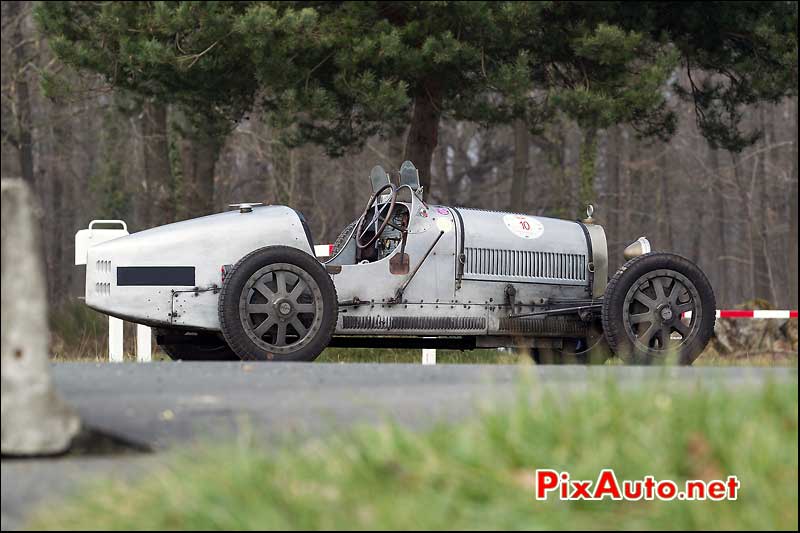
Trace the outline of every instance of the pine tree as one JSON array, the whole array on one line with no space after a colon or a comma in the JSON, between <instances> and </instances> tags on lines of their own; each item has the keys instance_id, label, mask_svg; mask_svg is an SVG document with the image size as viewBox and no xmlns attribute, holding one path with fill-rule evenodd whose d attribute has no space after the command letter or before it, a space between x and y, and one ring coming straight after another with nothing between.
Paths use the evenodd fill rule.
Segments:
<instances>
[{"instance_id":1,"label":"pine tree","mask_svg":"<svg viewBox=\"0 0 800 533\"><path fill-rule=\"evenodd\" d=\"M586 133L581 165L583 196L591 195L596 131L619 123L632 124L642 135L668 138L675 130L676 116L666 105L665 93L678 67L691 74L690 87L672 87L695 104L700 129L712 144L736 152L756 140L758 132L740 130L741 106L797 93L797 3L787 2L436 2L41 2L36 16L57 55L69 64L101 73L111 84L186 107L213 135L224 136L227 125L258 108L285 131L289 144L318 143L335 156L377 134L391 137L408 126L404 155L418 165L424 186L429 184L431 156L437 144L438 124L444 116L491 125L522 120L534 134L559 111L578 121Z\"/></svg>"}]
</instances>

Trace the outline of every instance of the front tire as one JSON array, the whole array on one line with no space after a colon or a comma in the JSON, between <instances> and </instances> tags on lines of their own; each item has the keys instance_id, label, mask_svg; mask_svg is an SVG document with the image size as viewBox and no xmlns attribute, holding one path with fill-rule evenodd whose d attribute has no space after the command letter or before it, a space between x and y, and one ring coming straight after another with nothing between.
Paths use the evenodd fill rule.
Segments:
<instances>
[{"instance_id":1,"label":"front tire","mask_svg":"<svg viewBox=\"0 0 800 533\"><path fill-rule=\"evenodd\" d=\"M702 353L714 331L716 303L712 287L703 272L693 263L679 255L667 253L650 253L632 259L619 269L609 283L603 299L602 318L605 335L612 350L625 362L631 364L652 364L672 360L684 365L690 365Z\"/></svg>"},{"instance_id":2,"label":"front tire","mask_svg":"<svg viewBox=\"0 0 800 533\"><path fill-rule=\"evenodd\" d=\"M336 325L338 310L336 291L330 276L316 258L300 250L284 246L271 246L254 251L239 261L225 279L220 296L218 310L221 330L232 350L243 360L278 361L313 361L329 343Z\"/></svg>"}]
</instances>

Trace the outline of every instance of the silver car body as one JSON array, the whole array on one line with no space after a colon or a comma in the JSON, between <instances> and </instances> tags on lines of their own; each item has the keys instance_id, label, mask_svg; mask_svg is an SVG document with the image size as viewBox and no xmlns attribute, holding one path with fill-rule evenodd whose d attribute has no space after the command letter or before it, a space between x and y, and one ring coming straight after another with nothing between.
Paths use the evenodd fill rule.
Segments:
<instances>
[{"instance_id":1,"label":"silver car body","mask_svg":"<svg viewBox=\"0 0 800 533\"><path fill-rule=\"evenodd\" d=\"M418 193L410 192L408 201L402 203L409 215L407 244L408 269L394 274L391 264L401 247L376 261L356 263L354 238L325 264L338 292L339 313L335 336L470 336L487 338L516 336L547 337L585 335L586 324L575 315L559 316L537 315L509 320L510 313L524 313L593 300L602 295L607 277L607 251L604 230L596 225L527 215L425 204ZM291 246L313 255L314 250L300 215L286 206L265 206L226 212L146 230L91 247L87 256L86 303L100 312L152 326L219 331L217 304L224 269L256 249L276 245Z\"/></svg>"},{"instance_id":2,"label":"silver car body","mask_svg":"<svg viewBox=\"0 0 800 533\"><path fill-rule=\"evenodd\" d=\"M235 263L254 250L271 245L286 245L313 254L298 214L290 208L281 206L254 207L251 212L230 211L157 227L112 240L88 249L85 300L87 305L101 312L135 322L156 326L169 326L218 331L217 303L221 282L221 267Z\"/></svg>"}]
</instances>

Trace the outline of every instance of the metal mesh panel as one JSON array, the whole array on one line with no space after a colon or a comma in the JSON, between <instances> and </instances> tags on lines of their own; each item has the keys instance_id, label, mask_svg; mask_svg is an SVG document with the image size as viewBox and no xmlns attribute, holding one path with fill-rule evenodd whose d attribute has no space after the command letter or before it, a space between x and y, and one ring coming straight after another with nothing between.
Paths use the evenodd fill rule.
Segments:
<instances>
[{"instance_id":1,"label":"metal mesh panel","mask_svg":"<svg viewBox=\"0 0 800 533\"><path fill-rule=\"evenodd\" d=\"M587 280L586 256L581 254L571 254L548 252L493 249L487 248L465 248L466 257L465 274L485 276L572 280L573 281L583 281Z\"/></svg>"},{"instance_id":2,"label":"metal mesh panel","mask_svg":"<svg viewBox=\"0 0 800 533\"><path fill-rule=\"evenodd\" d=\"M363 330L367 329L398 330L436 330L440 331L457 330L482 330L486 328L486 319L482 317L453 317L449 316L429 317L397 316L391 317L376 315L368 316L343 316L343 329L352 329Z\"/></svg>"},{"instance_id":3,"label":"metal mesh panel","mask_svg":"<svg viewBox=\"0 0 800 533\"><path fill-rule=\"evenodd\" d=\"M578 320L564 317L548 317L546 318L501 318L499 325L499 331L513 334L524 335L558 336L579 337L587 335L588 327L586 323Z\"/></svg>"}]
</instances>

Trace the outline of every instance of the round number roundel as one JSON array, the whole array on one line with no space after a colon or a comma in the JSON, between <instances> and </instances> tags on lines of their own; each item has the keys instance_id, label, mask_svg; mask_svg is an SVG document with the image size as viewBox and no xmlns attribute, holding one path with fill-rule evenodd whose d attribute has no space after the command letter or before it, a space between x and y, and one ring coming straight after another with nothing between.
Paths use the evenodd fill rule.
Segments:
<instances>
[{"instance_id":1,"label":"round number roundel","mask_svg":"<svg viewBox=\"0 0 800 533\"><path fill-rule=\"evenodd\" d=\"M506 214L503 219L505 224L510 231L519 237L526 239L534 239L538 238L543 234L544 230L543 224L533 217L525 215Z\"/></svg>"}]
</instances>

